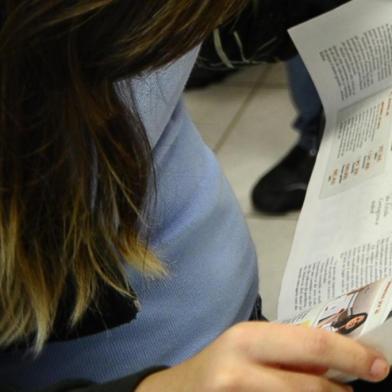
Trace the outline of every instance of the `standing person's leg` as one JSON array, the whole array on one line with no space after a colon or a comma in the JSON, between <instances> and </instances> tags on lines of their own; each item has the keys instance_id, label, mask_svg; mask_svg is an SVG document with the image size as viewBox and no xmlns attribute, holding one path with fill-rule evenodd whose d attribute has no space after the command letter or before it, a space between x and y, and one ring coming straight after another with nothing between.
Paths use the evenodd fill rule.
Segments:
<instances>
[{"instance_id":1,"label":"standing person's leg","mask_svg":"<svg viewBox=\"0 0 392 392\"><path fill-rule=\"evenodd\" d=\"M320 129L322 121L323 111L322 105L317 91L303 61L299 55L286 62L291 95L298 112L298 117L294 124L294 128L299 132L299 137L298 145L313 155L317 153L320 140Z\"/></svg>"},{"instance_id":2,"label":"standing person's leg","mask_svg":"<svg viewBox=\"0 0 392 392\"><path fill-rule=\"evenodd\" d=\"M299 141L279 163L259 179L252 192L252 201L256 210L267 213L283 213L301 208L304 200L307 187L314 165L321 133L323 113L320 99L308 72L300 57L297 56L287 62L288 75L291 95L298 112L298 118L293 125L299 133Z\"/></svg>"}]
</instances>

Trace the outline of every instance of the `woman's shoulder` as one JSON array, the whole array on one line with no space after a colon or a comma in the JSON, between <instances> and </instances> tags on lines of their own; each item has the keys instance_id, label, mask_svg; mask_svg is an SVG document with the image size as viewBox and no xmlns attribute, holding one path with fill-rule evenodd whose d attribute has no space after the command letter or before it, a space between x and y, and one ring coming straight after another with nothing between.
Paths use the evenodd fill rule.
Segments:
<instances>
[{"instance_id":1,"label":"woman's shoulder","mask_svg":"<svg viewBox=\"0 0 392 392\"><path fill-rule=\"evenodd\" d=\"M175 62L168 66L163 67L153 72L141 75L136 78L119 81L115 86L123 102L128 106L135 102L136 110L144 125L152 147L154 147L168 124L174 111L178 104L195 61L198 53L198 48L196 48Z\"/></svg>"}]
</instances>

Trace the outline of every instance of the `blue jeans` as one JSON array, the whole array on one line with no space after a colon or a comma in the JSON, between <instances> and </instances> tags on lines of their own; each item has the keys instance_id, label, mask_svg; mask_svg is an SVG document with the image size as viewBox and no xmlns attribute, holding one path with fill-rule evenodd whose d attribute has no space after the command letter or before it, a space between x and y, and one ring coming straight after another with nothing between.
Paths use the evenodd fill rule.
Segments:
<instances>
[{"instance_id":1,"label":"blue jeans","mask_svg":"<svg viewBox=\"0 0 392 392\"><path fill-rule=\"evenodd\" d=\"M308 151L313 153L317 152L321 136L321 127L323 115L323 108L319 96L305 65L299 55L286 62L291 95L298 112L298 116L294 124L294 128L299 132L299 145Z\"/></svg>"},{"instance_id":2,"label":"blue jeans","mask_svg":"<svg viewBox=\"0 0 392 392\"><path fill-rule=\"evenodd\" d=\"M296 56L287 62L287 68L291 93L293 100L298 112L298 117L294 124L294 126L299 133L299 145L310 152L316 153L320 142L323 123L323 108L319 96L310 76L300 56ZM327 11L337 6L339 2L335 0L308 0L321 12Z\"/></svg>"}]
</instances>

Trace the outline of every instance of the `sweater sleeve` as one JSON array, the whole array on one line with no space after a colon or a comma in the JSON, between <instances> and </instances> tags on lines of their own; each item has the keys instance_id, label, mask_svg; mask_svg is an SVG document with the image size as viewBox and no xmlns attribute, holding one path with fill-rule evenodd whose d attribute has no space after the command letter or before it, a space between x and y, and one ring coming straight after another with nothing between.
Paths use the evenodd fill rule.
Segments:
<instances>
[{"instance_id":1,"label":"sweater sleeve","mask_svg":"<svg viewBox=\"0 0 392 392\"><path fill-rule=\"evenodd\" d=\"M84 380L75 380L65 381L48 387L44 389L37 390L34 392L130 392L134 391L139 384L147 377L152 374L167 368L168 367L156 367L147 369L135 374L117 380L102 384L97 384ZM0 385L0 390L3 392L20 392L20 390L16 387Z\"/></svg>"}]
</instances>

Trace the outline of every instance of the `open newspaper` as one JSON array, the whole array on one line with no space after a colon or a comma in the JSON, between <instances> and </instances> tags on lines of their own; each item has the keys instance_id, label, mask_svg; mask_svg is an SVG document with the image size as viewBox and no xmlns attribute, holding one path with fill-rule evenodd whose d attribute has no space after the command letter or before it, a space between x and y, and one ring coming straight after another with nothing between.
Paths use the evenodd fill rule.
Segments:
<instances>
[{"instance_id":1,"label":"open newspaper","mask_svg":"<svg viewBox=\"0 0 392 392\"><path fill-rule=\"evenodd\" d=\"M326 115L326 129L297 229L282 286L278 312L279 319L313 326L350 335L375 347L384 353L392 364L392 134L392 0L353 0L340 8L292 29L291 34L310 72L322 99Z\"/></svg>"}]
</instances>

